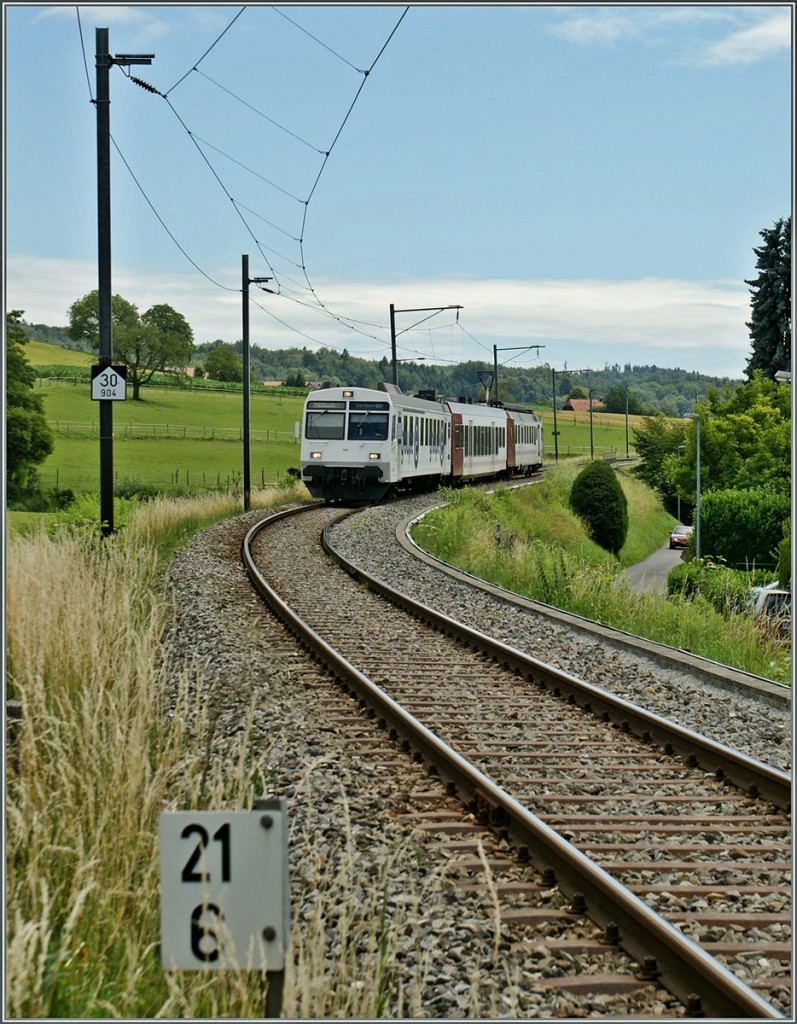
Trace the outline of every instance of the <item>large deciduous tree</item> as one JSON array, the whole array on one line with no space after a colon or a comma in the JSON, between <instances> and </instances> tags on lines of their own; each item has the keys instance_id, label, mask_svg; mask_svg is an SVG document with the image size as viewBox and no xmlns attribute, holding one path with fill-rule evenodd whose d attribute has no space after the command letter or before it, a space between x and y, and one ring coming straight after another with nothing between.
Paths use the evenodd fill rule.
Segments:
<instances>
[{"instance_id":1,"label":"large deciduous tree","mask_svg":"<svg viewBox=\"0 0 797 1024\"><path fill-rule=\"evenodd\" d=\"M777 371L791 371L791 217L776 221L773 227L760 232L764 244L754 250L757 257L757 278L744 282L751 286L751 319L748 323L752 345L752 353L747 363L746 374L749 380L757 369L766 377L774 378Z\"/></svg>"},{"instance_id":2,"label":"large deciduous tree","mask_svg":"<svg viewBox=\"0 0 797 1024\"><path fill-rule=\"evenodd\" d=\"M224 382L241 382L243 378L243 362L233 346L222 344L212 349L207 355L205 362L205 371L209 379Z\"/></svg>"},{"instance_id":3,"label":"large deciduous tree","mask_svg":"<svg viewBox=\"0 0 797 1024\"><path fill-rule=\"evenodd\" d=\"M53 451L53 435L45 419L41 395L33 391L35 373L26 358L23 347L28 342L22 325L22 310L13 310L6 314L6 455L8 495L12 498L38 487L36 468Z\"/></svg>"},{"instance_id":4,"label":"large deciduous tree","mask_svg":"<svg viewBox=\"0 0 797 1024\"><path fill-rule=\"evenodd\" d=\"M757 370L751 381L738 387L731 393L721 393L709 387L708 400L697 405L700 416L701 491L768 488L779 493L789 493L791 484L791 385L766 378ZM693 423L686 432L684 459L670 459L666 466L681 496L694 495L696 490L696 429Z\"/></svg>"},{"instance_id":5,"label":"large deciduous tree","mask_svg":"<svg viewBox=\"0 0 797 1024\"><path fill-rule=\"evenodd\" d=\"M141 400L140 389L157 373L179 372L187 366L194 349L193 332L186 319L169 305L159 303L139 316L138 308L120 295L113 295L111 302L112 349L114 361L123 364L127 370L128 381L133 385L133 400ZM68 334L73 340L88 342L94 348L99 348L99 291L94 290L72 304L69 310Z\"/></svg>"}]
</instances>

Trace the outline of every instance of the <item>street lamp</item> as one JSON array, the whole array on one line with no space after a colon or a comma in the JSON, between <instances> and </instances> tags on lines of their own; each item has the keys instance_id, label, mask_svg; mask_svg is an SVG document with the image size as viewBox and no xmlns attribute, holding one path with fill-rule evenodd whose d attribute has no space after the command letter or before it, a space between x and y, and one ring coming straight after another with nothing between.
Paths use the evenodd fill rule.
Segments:
<instances>
[{"instance_id":1,"label":"street lamp","mask_svg":"<svg viewBox=\"0 0 797 1024\"><path fill-rule=\"evenodd\" d=\"M696 557L699 561L701 554L700 523L701 496L700 455L700 448L701 444L700 437L700 413L691 413L685 414L684 418L696 420L696 496L695 519L695 532L696 542L695 549Z\"/></svg>"},{"instance_id":2,"label":"street lamp","mask_svg":"<svg viewBox=\"0 0 797 1024\"><path fill-rule=\"evenodd\" d=\"M412 312L429 312L432 316L444 310L454 309L459 310L463 308L461 305L453 305L442 307L407 309L395 309L394 304L389 305L390 317L391 346L392 360L392 382L394 386L398 387L396 342L395 313ZM424 318L416 324L412 325L414 327L424 322L432 317ZM405 331L413 328L405 328Z\"/></svg>"},{"instance_id":3,"label":"street lamp","mask_svg":"<svg viewBox=\"0 0 797 1024\"><path fill-rule=\"evenodd\" d=\"M261 285L273 279L268 277L249 278L249 272L248 255L242 255L242 328L243 384L243 495L244 511L249 511L251 502L250 449L250 371L249 320L248 292L249 284L254 283Z\"/></svg>"}]
</instances>

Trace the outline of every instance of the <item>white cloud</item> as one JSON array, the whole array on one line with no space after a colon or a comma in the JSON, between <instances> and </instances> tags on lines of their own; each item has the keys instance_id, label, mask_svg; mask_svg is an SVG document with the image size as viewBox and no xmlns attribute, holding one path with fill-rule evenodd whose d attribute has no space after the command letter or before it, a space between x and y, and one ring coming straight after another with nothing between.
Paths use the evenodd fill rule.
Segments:
<instances>
[{"instance_id":1,"label":"white cloud","mask_svg":"<svg viewBox=\"0 0 797 1024\"><path fill-rule=\"evenodd\" d=\"M551 29L553 35L581 45L599 44L604 45L611 44L623 38L633 37L638 32L634 21L615 10L603 9L590 14L570 15Z\"/></svg>"},{"instance_id":2,"label":"white cloud","mask_svg":"<svg viewBox=\"0 0 797 1024\"><path fill-rule=\"evenodd\" d=\"M723 66L753 63L783 53L789 53L792 42L792 18L791 9L780 9L757 24L733 32L725 38L707 47L698 62L704 66Z\"/></svg>"},{"instance_id":3,"label":"white cloud","mask_svg":"<svg viewBox=\"0 0 797 1024\"><path fill-rule=\"evenodd\" d=\"M749 319L749 293L744 283L647 278L632 280L488 280L454 276L445 279L362 281L317 280L316 293L333 313L363 322L359 333L304 305L251 289L250 342L268 348L328 346L370 359L390 354L389 305L402 312L453 304L464 307L459 313L445 312L410 331L426 314L405 312L397 315L400 355L424 354L428 360L493 360L493 346L543 345L538 358L553 365L656 364L740 379L751 347L745 322ZM143 311L158 303L167 303L182 313L191 324L197 343L219 339L233 343L242 337L242 302L240 289L221 290L196 273L158 273L152 269L116 265L112 288ZM23 309L25 321L66 326L70 304L98 286L96 264L28 256L7 258L7 309Z\"/></svg>"},{"instance_id":4,"label":"white cloud","mask_svg":"<svg viewBox=\"0 0 797 1024\"><path fill-rule=\"evenodd\" d=\"M789 51L792 43L792 6L723 6L707 7L689 4L675 7L639 5L627 7L559 9L560 20L551 25L551 34L578 45L608 46L626 41L638 44L662 44L688 46L689 53L682 53L675 58L700 67L714 67L754 63ZM696 32L690 36L687 26L692 26Z\"/></svg>"}]
</instances>

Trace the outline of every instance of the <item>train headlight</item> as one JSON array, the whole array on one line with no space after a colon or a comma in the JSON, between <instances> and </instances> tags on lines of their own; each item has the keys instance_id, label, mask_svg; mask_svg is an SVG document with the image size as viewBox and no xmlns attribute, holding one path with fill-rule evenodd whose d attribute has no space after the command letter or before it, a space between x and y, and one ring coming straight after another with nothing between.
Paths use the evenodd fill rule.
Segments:
<instances>
[{"instance_id":1,"label":"train headlight","mask_svg":"<svg viewBox=\"0 0 797 1024\"><path fill-rule=\"evenodd\" d=\"M317 460L322 458L322 453L320 452L315 451L310 453L310 458L314 460Z\"/></svg>"},{"instance_id":2,"label":"train headlight","mask_svg":"<svg viewBox=\"0 0 797 1024\"><path fill-rule=\"evenodd\" d=\"M381 453L377 452L373 452L369 453L369 459L372 460L379 460L381 457Z\"/></svg>"}]
</instances>

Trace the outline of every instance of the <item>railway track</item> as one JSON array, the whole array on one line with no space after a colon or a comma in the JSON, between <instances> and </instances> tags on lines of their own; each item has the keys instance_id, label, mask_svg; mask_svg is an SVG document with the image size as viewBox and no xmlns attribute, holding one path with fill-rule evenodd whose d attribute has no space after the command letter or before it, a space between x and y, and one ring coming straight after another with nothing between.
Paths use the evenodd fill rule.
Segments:
<instances>
[{"instance_id":1,"label":"railway track","mask_svg":"<svg viewBox=\"0 0 797 1024\"><path fill-rule=\"evenodd\" d=\"M775 1004L789 1002L790 850L790 780L783 773L727 749L504 646L496 646L451 620L435 620L434 614L372 580L364 587L362 570L342 571L322 552L319 535L338 513L319 507L274 517L250 531L243 546L247 572L278 612L341 680L389 739L428 767L466 808L470 819L444 806L431 807L421 823L431 834L452 833L442 844L459 856L484 857L469 831L487 827L518 864L535 868L539 879L497 882L503 928L511 932L516 949L543 963L554 948L579 964L579 951L603 945L612 964L598 976L559 978L556 983L572 991L586 984L601 990L656 982L677 995L687 1014L726 1017L779 1017ZM750 963L765 958L773 968L765 981L756 981ZM274 558L274 551L294 552L294 558ZM505 856L495 863L507 874Z\"/></svg>"}]
</instances>

